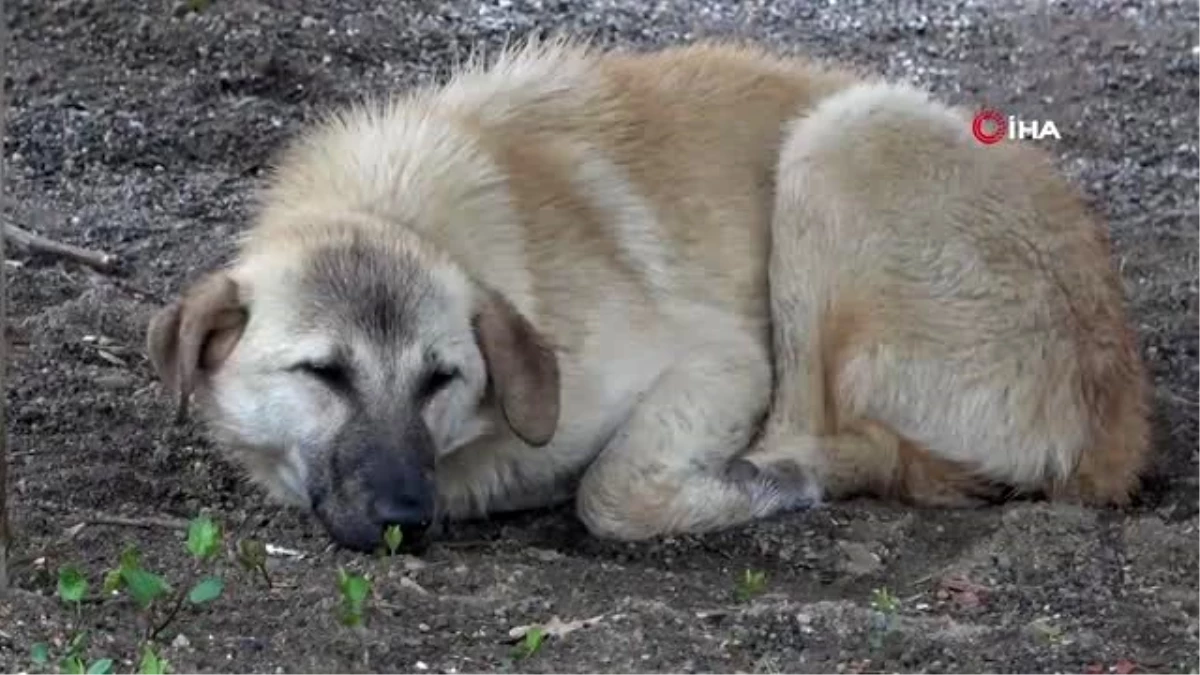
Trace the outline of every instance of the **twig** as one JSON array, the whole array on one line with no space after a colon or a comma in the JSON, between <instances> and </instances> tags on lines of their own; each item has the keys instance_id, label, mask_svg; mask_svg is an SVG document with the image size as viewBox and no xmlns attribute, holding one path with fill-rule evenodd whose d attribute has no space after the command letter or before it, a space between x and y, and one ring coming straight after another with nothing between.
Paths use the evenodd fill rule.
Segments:
<instances>
[{"instance_id":1,"label":"twig","mask_svg":"<svg viewBox=\"0 0 1200 675\"><path fill-rule=\"evenodd\" d=\"M6 240L24 248L65 258L108 274L116 270L118 260L117 256L106 252L88 249L50 239L32 232L9 222L4 222L3 227Z\"/></svg>"},{"instance_id":2,"label":"twig","mask_svg":"<svg viewBox=\"0 0 1200 675\"><path fill-rule=\"evenodd\" d=\"M76 507L49 500L33 499L26 502L29 507L57 513L64 513L66 518L80 518L79 523L73 527L93 524L148 528L180 529L186 530L189 524L186 520L169 517L130 517L114 515L104 512Z\"/></svg>"},{"instance_id":3,"label":"twig","mask_svg":"<svg viewBox=\"0 0 1200 675\"><path fill-rule=\"evenodd\" d=\"M8 430L8 416L6 399L0 399L0 594L9 589L9 556L12 536L8 513L9 509ZM8 297L6 265L2 264L5 259L5 253L10 236L7 230L0 228L0 332L8 333ZM7 57L9 42L8 21L0 21L0 74L8 75L9 62ZM7 369L5 365L9 359L8 340L0 337L0 390L7 391L6 373ZM8 127L8 104L7 87L0 86L0 133ZM6 201L4 173L4 162L0 160L0 204Z\"/></svg>"},{"instance_id":4,"label":"twig","mask_svg":"<svg viewBox=\"0 0 1200 675\"><path fill-rule=\"evenodd\" d=\"M1159 392L1159 395L1168 400L1174 403L1186 405L1190 407L1195 407L1200 406L1200 401L1190 399L1186 397L1165 389Z\"/></svg>"},{"instance_id":5,"label":"twig","mask_svg":"<svg viewBox=\"0 0 1200 675\"><path fill-rule=\"evenodd\" d=\"M438 541L435 545L441 548L454 550L459 549L491 548L501 544L495 540L476 539L478 540Z\"/></svg>"},{"instance_id":6,"label":"twig","mask_svg":"<svg viewBox=\"0 0 1200 675\"><path fill-rule=\"evenodd\" d=\"M85 518L84 523L91 525L106 525L143 528L147 529L160 528L183 530L188 529L188 522L179 519L158 517L126 517L103 514L95 514Z\"/></svg>"},{"instance_id":7,"label":"twig","mask_svg":"<svg viewBox=\"0 0 1200 675\"><path fill-rule=\"evenodd\" d=\"M155 641L159 635L173 620L178 615L182 608L187 592L183 587L177 593L175 602L163 620L156 624L151 620L149 623L151 629L147 635L147 641Z\"/></svg>"},{"instance_id":8,"label":"twig","mask_svg":"<svg viewBox=\"0 0 1200 675\"><path fill-rule=\"evenodd\" d=\"M265 582L268 589L273 589L274 586L268 572L266 564L261 565L257 565L256 568L261 574Z\"/></svg>"}]
</instances>

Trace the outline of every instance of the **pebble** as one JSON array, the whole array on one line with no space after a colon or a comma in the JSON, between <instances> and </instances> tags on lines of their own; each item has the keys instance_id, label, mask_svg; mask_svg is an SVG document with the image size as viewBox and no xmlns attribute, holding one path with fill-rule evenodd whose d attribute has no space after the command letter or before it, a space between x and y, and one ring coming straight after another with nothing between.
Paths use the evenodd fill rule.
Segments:
<instances>
[{"instance_id":1,"label":"pebble","mask_svg":"<svg viewBox=\"0 0 1200 675\"><path fill-rule=\"evenodd\" d=\"M864 544L860 542L844 541L838 541L837 545L843 554L838 566L842 571L852 576L864 576L879 571L883 566L878 556L874 553Z\"/></svg>"}]
</instances>

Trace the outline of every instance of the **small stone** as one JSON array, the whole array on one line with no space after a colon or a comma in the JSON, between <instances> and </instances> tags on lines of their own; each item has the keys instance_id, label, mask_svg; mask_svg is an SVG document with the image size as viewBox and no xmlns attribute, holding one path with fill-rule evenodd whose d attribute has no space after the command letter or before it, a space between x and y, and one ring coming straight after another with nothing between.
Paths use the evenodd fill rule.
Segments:
<instances>
[{"instance_id":1,"label":"small stone","mask_svg":"<svg viewBox=\"0 0 1200 675\"><path fill-rule=\"evenodd\" d=\"M402 558L402 562L405 572L415 572L420 571L428 567L428 563L412 555L404 555Z\"/></svg>"},{"instance_id":2,"label":"small stone","mask_svg":"<svg viewBox=\"0 0 1200 675\"><path fill-rule=\"evenodd\" d=\"M171 644L172 648L179 649L184 649L190 647L190 641L185 634L181 633L174 638Z\"/></svg>"},{"instance_id":3,"label":"small stone","mask_svg":"<svg viewBox=\"0 0 1200 675\"><path fill-rule=\"evenodd\" d=\"M553 562L561 559L565 557L563 554L556 550L535 548L531 548L526 551L532 557L543 562Z\"/></svg>"},{"instance_id":4,"label":"small stone","mask_svg":"<svg viewBox=\"0 0 1200 675\"><path fill-rule=\"evenodd\" d=\"M865 544L859 542L845 541L838 541L837 544L843 555L840 565L842 571L853 576L863 576L871 574L881 569L883 565L878 556L871 551Z\"/></svg>"},{"instance_id":5,"label":"small stone","mask_svg":"<svg viewBox=\"0 0 1200 675\"><path fill-rule=\"evenodd\" d=\"M98 376L94 381L95 385L100 388L113 390L126 389L132 386L133 380L131 376L120 374L115 374L111 375Z\"/></svg>"}]
</instances>

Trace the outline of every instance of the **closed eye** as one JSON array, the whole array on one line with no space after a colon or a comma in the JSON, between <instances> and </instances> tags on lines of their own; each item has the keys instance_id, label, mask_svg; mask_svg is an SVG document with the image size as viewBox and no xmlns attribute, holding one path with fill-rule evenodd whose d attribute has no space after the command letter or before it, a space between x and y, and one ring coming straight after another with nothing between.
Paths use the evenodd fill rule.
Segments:
<instances>
[{"instance_id":1,"label":"closed eye","mask_svg":"<svg viewBox=\"0 0 1200 675\"><path fill-rule=\"evenodd\" d=\"M342 391L351 389L352 378L350 370L345 364L337 361L322 362L306 361L293 365L289 370L306 374L318 380L330 388Z\"/></svg>"},{"instance_id":2,"label":"closed eye","mask_svg":"<svg viewBox=\"0 0 1200 675\"><path fill-rule=\"evenodd\" d=\"M423 401L431 398L441 391L459 377L460 373L457 368L447 367L440 367L433 370L429 371L422 382L417 394L419 400Z\"/></svg>"}]
</instances>

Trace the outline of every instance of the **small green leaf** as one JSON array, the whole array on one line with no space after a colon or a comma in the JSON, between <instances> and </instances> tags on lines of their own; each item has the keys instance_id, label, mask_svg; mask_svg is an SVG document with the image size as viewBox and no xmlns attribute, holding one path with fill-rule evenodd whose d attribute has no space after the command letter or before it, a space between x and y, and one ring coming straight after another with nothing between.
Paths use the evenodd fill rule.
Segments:
<instances>
[{"instance_id":1,"label":"small green leaf","mask_svg":"<svg viewBox=\"0 0 1200 675\"><path fill-rule=\"evenodd\" d=\"M899 599L886 588L877 588L873 589L870 604L873 609L887 615L895 614L899 609L900 604Z\"/></svg>"},{"instance_id":2,"label":"small green leaf","mask_svg":"<svg viewBox=\"0 0 1200 675\"><path fill-rule=\"evenodd\" d=\"M59 569L57 592L63 601L71 603L80 603L85 596L88 586L88 582L79 569L73 566L65 566Z\"/></svg>"},{"instance_id":3,"label":"small green leaf","mask_svg":"<svg viewBox=\"0 0 1200 675\"><path fill-rule=\"evenodd\" d=\"M197 583L190 591L188 595L188 601L195 605L201 605L216 599L220 596L223 590L223 580L217 577L209 577Z\"/></svg>"},{"instance_id":4,"label":"small green leaf","mask_svg":"<svg viewBox=\"0 0 1200 675\"><path fill-rule=\"evenodd\" d=\"M746 569L741 579L739 579L735 592L736 599L740 602L745 602L760 594L765 590L767 581L765 572Z\"/></svg>"},{"instance_id":5,"label":"small green leaf","mask_svg":"<svg viewBox=\"0 0 1200 675\"><path fill-rule=\"evenodd\" d=\"M193 557L200 560L208 560L218 553L220 547L221 535L220 527L210 518L205 515L192 520L189 525L186 546Z\"/></svg>"},{"instance_id":6,"label":"small green leaf","mask_svg":"<svg viewBox=\"0 0 1200 675\"><path fill-rule=\"evenodd\" d=\"M85 671L85 665L82 659L78 656L73 655L64 658L60 663L60 668L66 675L84 675Z\"/></svg>"},{"instance_id":7,"label":"small green leaf","mask_svg":"<svg viewBox=\"0 0 1200 675\"><path fill-rule=\"evenodd\" d=\"M123 571L131 569L141 569L140 551L133 545L128 545L122 552L119 557L119 570Z\"/></svg>"},{"instance_id":8,"label":"small green leaf","mask_svg":"<svg viewBox=\"0 0 1200 675\"><path fill-rule=\"evenodd\" d=\"M121 570L121 574L130 595L142 609L148 608L157 598L170 592L170 587L162 577L139 568Z\"/></svg>"},{"instance_id":9,"label":"small green leaf","mask_svg":"<svg viewBox=\"0 0 1200 675\"><path fill-rule=\"evenodd\" d=\"M87 669L85 674L90 675L106 675L112 673L113 664L113 660L105 658L94 661Z\"/></svg>"},{"instance_id":10,"label":"small green leaf","mask_svg":"<svg viewBox=\"0 0 1200 675\"><path fill-rule=\"evenodd\" d=\"M371 586L369 579L362 575L347 572L339 567L338 574L338 585L342 597L341 614L343 623L349 626L356 626L362 623L363 608L366 599L369 594Z\"/></svg>"},{"instance_id":11,"label":"small green leaf","mask_svg":"<svg viewBox=\"0 0 1200 675\"><path fill-rule=\"evenodd\" d=\"M30 660L36 665L41 666L47 664L50 658L48 645L40 642L32 645L30 652Z\"/></svg>"},{"instance_id":12,"label":"small green leaf","mask_svg":"<svg viewBox=\"0 0 1200 675\"><path fill-rule=\"evenodd\" d=\"M370 589L370 582L365 576L353 574L355 575L348 575L343 585L343 594L348 601L356 605L360 605L365 601Z\"/></svg>"},{"instance_id":13,"label":"small green leaf","mask_svg":"<svg viewBox=\"0 0 1200 675\"><path fill-rule=\"evenodd\" d=\"M515 648L513 656L517 659L526 659L534 655L541 647L545 638L545 633L543 628L539 626L534 626L528 629L520 643Z\"/></svg>"},{"instance_id":14,"label":"small green leaf","mask_svg":"<svg viewBox=\"0 0 1200 675\"><path fill-rule=\"evenodd\" d=\"M88 635L86 631L79 631L72 636L67 645L67 655L78 655L82 653L86 650L88 643Z\"/></svg>"},{"instance_id":15,"label":"small green leaf","mask_svg":"<svg viewBox=\"0 0 1200 675\"><path fill-rule=\"evenodd\" d=\"M238 542L238 559L240 564L246 569L251 571L260 569L265 566L267 558L267 553L265 545L260 541L253 539L243 539Z\"/></svg>"},{"instance_id":16,"label":"small green leaf","mask_svg":"<svg viewBox=\"0 0 1200 675\"><path fill-rule=\"evenodd\" d=\"M400 526L392 524L385 529L384 538L386 546L390 555L394 555L400 547L403 542L403 533Z\"/></svg>"},{"instance_id":17,"label":"small green leaf","mask_svg":"<svg viewBox=\"0 0 1200 675\"><path fill-rule=\"evenodd\" d=\"M170 663L155 653L151 645L147 644L144 648L138 671L141 675L166 675L170 669Z\"/></svg>"},{"instance_id":18,"label":"small green leaf","mask_svg":"<svg viewBox=\"0 0 1200 675\"><path fill-rule=\"evenodd\" d=\"M109 595L121 589L123 585L123 581L120 569L111 569L106 572L102 586L102 590L105 595Z\"/></svg>"}]
</instances>

